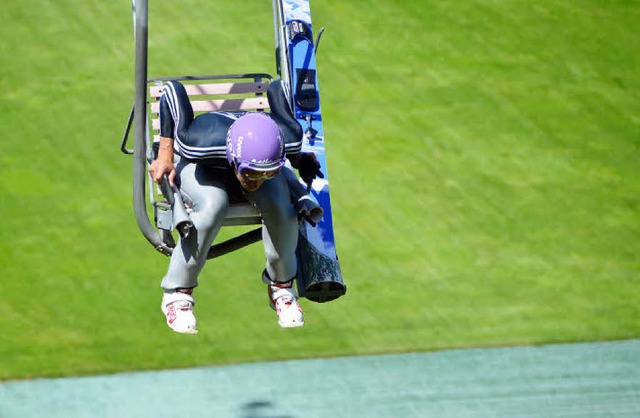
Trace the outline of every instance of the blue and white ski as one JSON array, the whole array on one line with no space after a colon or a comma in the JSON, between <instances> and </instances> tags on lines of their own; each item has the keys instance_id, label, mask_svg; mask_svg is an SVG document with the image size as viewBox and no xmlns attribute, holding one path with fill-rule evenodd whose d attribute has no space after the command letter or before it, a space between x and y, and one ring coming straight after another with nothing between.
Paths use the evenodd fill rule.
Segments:
<instances>
[{"instance_id":1,"label":"blue and white ski","mask_svg":"<svg viewBox=\"0 0 640 418\"><path fill-rule=\"evenodd\" d=\"M325 178L317 178L313 181L310 193L322 207L324 212L323 219L314 227L306 223L301 223L298 250L299 267L298 272L298 289L301 296L319 302L325 302L341 296L346 293L346 287L343 282L336 250L329 187L329 174L327 169L323 123L321 111L316 62L316 47L314 43L309 0L273 0L274 16L274 26L276 30L276 57L278 65L278 73L290 93L295 116L305 132L301 151L315 153Z\"/></svg>"}]
</instances>

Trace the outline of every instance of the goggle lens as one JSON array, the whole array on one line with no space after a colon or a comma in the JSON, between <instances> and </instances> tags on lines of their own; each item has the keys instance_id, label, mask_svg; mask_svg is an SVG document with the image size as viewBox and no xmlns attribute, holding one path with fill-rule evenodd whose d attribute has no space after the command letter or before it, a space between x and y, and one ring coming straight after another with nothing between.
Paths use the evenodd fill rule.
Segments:
<instances>
[{"instance_id":1,"label":"goggle lens","mask_svg":"<svg viewBox=\"0 0 640 418\"><path fill-rule=\"evenodd\" d=\"M272 178L280 172L281 168L274 170L266 172L261 172L246 168L239 171L243 178L248 181L254 181L267 180Z\"/></svg>"}]
</instances>

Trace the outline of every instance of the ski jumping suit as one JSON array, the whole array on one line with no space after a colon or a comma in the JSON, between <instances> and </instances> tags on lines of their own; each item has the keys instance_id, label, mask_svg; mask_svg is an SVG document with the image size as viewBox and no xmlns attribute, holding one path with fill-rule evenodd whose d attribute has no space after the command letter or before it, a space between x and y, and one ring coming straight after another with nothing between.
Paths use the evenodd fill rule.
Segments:
<instances>
[{"instance_id":1,"label":"ski jumping suit","mask_svg":"<svg viewBox=\"0 0 640 418\"><path fill-rule=\"evenodd\" d=\"M247 201L256 207L262 217L262 232L266 261L266 272L272 281L284 283L295 277L297 270L297 262L295 252L298 236L298 218L293 204L305 191L289 163L273 178L264 182L256 191L248 192L243 190L226 158L226 139L228 130L232 123L245 112L214 112L201 114L195 117L184 86L176 81L170 81L164 87L160 101L160 136L174 139L174 161L176 168L176 183L186 204L192 209L190 216L195 230L185 238L180 238L172 254L168 270L161 283L162 288L167 291L183 288L192 288L198 286L198 276L205 264L209 249L221 227L230 202ZM268 95L271 113L267 113L281 128L285 141L285 152L290 156L299 152L302 144L302 129L293 116L279 81L275 81L269 86ZM223 273L227 278L231 279L231 273Z\"/></svg>"}]
</instances>

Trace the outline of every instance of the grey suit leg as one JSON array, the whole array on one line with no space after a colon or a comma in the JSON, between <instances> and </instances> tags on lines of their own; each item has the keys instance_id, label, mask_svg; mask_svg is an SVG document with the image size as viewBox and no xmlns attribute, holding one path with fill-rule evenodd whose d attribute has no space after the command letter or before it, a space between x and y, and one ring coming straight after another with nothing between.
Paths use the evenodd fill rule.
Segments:
<instances>
[{"instance_id":1,"label":"grey suit leg","mask_svg":"<svg viewBox=\"0 0 640 418\"><path fill-rule=\"evenodd\" d=\"M220 230L226 214L229 202L227 192L222 180L215 171L203 164L179 162L177 165L178 177L181 192L186 202L190 203L193 210L190 215L194 228L187 238L179 240L172 254L167 273L163 279L161 285L164 290L173 290L179 288L192 288L198 285L198 276L205 264L210 246Z\"/></svg>"},{"instance_id":2,"label":"grey suit leg","mask_svg":"<svg viewBox=\"0 0 640 418\"><path fill-rule=\"evenodd\" d=\"M297 261L295 252L297 244L298 232L298 224L297 215L293 206L286 170L292 171L289 167L284 167L282 172L264 183L258 190L247 194L248 200L258 208L263 220L263 241L266 259L266 271L273 280L279 282L286 282L292 279L297 274Z\"/></svg>"}]
</instances>

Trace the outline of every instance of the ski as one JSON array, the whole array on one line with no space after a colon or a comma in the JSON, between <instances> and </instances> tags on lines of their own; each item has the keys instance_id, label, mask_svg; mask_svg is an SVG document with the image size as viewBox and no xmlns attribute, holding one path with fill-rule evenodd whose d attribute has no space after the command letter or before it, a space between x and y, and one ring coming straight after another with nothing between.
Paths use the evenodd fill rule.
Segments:
<instances>
[{"instance_id":1,"label":"ski","mask_svg":"<svg viewBox=\"0 0 640 418\"><path fill-rule=\"evenodd\" d=\"M309 0L273 0L277 71L289 95L294 113L304 132L302 151L314 153L319 161L324 178L316 178L311 185L310 193L322 207L324 212L323 219L314 227L305 222L301 223L298 248L298 290L301 296L314 301L323 302L332 300L345 294L346 290L342 277L336 249L329 188L329 174L326 161L325 144L316 62L317 42L321 36L314 42Z\"/></svg>"}]
</instances>

